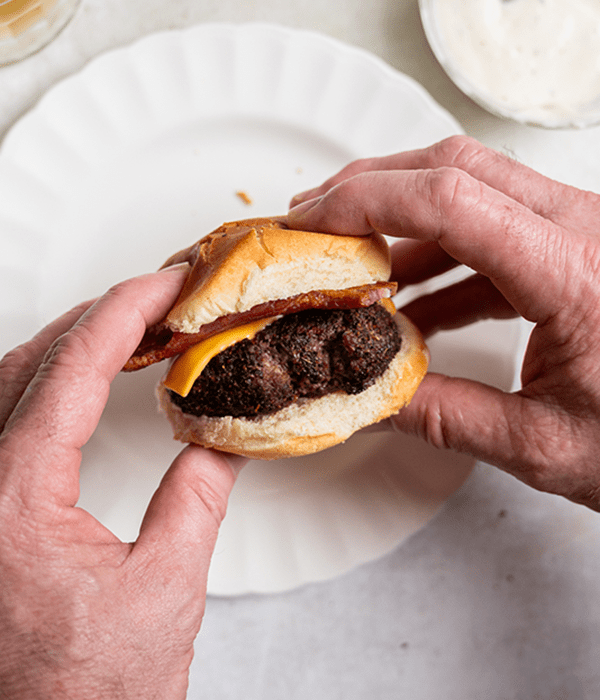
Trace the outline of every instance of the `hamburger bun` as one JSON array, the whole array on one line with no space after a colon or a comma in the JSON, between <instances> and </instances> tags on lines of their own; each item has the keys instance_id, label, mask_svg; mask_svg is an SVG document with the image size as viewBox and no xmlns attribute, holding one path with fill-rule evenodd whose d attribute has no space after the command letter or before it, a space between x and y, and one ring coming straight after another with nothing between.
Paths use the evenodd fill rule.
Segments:
<instances>
[{"instance_id":1,"label":"hamburger bun","mask_svg":"<svg viewBox=\"0 0 600 700\"><path fill-rule=\"evenodd\" d=\"M362 237L330 235L288 229L284 218L266 218L227 223L192 246L171 257L164 266L186 261L191 265L190 274L175 304L161 325L176 334L198 334L208 324L219 324L225 319L244 319L257 307L303 295L319 294L323 290L333 290L343 298L351 288L387 285L385 295L390 296L390 252L385 238L377 233ZM261 460L305 455L325 449L344 441L358 430L393 415L410 401L427 370L428 352L418 329L403 315L396 313L394 317L401 337L400 349L382 374L362 392L351 394L339 391L315 398L303 398L273 413L249 417L192 415L184 411L171 400L170 392L161 381L157 390L159 405L170 421L176 439Z\"/></svg>"},{"instance_id":2,"label":"hamburger bun","mask_svg":"<svg viewBox=\"0 0 600 700\"><path fill-rule=\"evenodd\" d=\"M391 270L389 249L384 237L379 234L363 237L329 235L288 229L283 218L261 218L226 223L192 246L174 255L165 263L164 267L186 261L192 265L192 270L174 306L167 316L166 323L173 330L194 334L201 326L229 314L244 312L260 304L316 290L329 289L344 289L388 280Z\"/></svg>"}]
</instances>

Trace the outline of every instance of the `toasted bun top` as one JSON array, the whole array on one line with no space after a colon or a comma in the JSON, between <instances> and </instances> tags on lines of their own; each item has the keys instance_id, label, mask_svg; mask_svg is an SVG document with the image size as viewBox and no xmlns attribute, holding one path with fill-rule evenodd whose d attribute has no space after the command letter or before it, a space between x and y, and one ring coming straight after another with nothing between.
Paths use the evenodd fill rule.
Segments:
<instances>
[{"instance_id":1,"label":"toasted bun top","mask_svg":"<svg viewBox=\"0 0 600 700\"><path fill-rule=\"evenodd\" d=\"M229 314L246 311L259 304L321 289L344 289L388 280L390 273L390 253L384 237L377 233L362 237L330 235L289 229L283 218L262 218L226 223L190 247L172 256L164 266L186 261L190 263L192 269L176 303L166 318L166 324L176 331L193 334L201 326Z\"/></svg>"}]
</instances>

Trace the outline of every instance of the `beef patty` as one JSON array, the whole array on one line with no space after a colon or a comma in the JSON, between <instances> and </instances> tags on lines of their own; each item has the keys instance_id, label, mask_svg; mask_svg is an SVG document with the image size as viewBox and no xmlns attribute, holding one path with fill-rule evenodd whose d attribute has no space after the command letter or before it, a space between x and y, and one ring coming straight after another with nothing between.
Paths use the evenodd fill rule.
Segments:
<instances>
[{"instance_id":1,"label":"beef patty","mask_svg":"<svg viewBox=\"0 0 600 700\"><path fill-rule=\"evenodd\" d=\"M401 342L397 326L389 312L378 304L364 308L341 310L308 310L284 316L261 331L252 339L240 341L214 357L208 364L186 398L170 390L171 400L187 414L213 416L254 417L276 412L300 398L316 398L333 392L360 393L373 384L385 371L400 348Z\"/></svg>"}]
</instances>

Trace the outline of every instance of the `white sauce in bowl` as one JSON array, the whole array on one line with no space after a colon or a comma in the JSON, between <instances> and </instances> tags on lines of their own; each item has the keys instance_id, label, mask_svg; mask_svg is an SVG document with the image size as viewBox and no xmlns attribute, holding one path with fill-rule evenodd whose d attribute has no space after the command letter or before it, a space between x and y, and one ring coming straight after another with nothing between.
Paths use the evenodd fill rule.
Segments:
<instances>
[{"instance_id":1,"label":"white sauce in bowl","mask_svg":"<svg viewBox=\"0 0 600 700\"><path fill-rule=\"evenodd\" d=\"M421 0L421 9L425 27L436 55L458 86L496 112L518 119L550 126L577 125L600 119L600 0Z\"/></svg>"}]
</instances>

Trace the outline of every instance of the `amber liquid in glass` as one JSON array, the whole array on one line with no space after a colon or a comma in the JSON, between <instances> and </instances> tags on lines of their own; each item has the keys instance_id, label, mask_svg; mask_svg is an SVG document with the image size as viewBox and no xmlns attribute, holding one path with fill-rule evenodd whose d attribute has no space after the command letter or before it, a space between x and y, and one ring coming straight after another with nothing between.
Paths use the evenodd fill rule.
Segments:
<instances>
[{"instance_id":1,"label":"amber liquid in glass","mask_svg":"<svg viewBox=\"0 0 600 700\"><path fill-rule=\"evenodd\" d=\"M0 4L0 38L16 37L21 34L38 21L42 19L52 8L56 4L57 0L9 0Z\"/></svg>"},{"instance_id":2,"label":"amber liquid in glass","mask_svg":"<svg viewBox=\"0 0 600 700\"><path fill-rule=\"evenodd\" d=\"M81 0L0 0L0 66L20 60L36 52L50 42L67 24L75 12Z\"/></svg>"}]
</instances>

